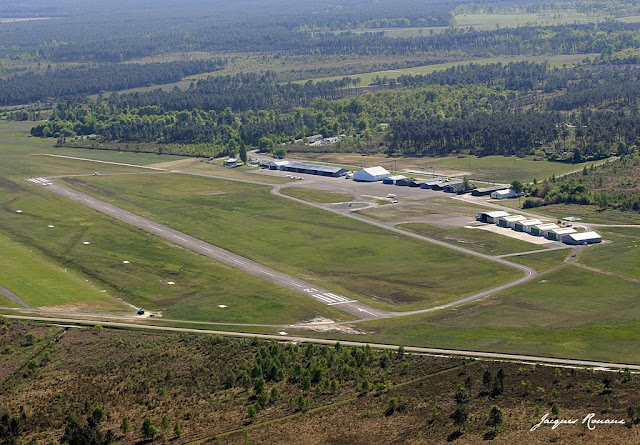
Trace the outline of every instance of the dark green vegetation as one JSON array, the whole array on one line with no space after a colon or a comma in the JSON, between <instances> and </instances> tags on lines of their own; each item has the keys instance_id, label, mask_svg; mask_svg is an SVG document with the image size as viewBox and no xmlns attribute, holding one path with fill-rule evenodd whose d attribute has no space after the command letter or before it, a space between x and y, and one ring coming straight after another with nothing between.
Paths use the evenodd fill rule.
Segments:
<instances>
[{"instance_id":1,"label":"dark green vegetation","mask_svg":"<svg viewBox=\"0 0 640 445\"><path fill-rule=\"evenodd\" d=\"M359 222L273 196L266 187L213 179L163 174L140 177L124 176L102 176L87 178L68 178L66 182L100 198L251 259L342 293L384 308L418 308L447 301L482 290L518 277L519 271L416 240L399 238L396 234ZM471 280L467 271L471 269L475 271ZM425 267L429 267L429 274L424 273Z\"/></svg>"},{"instance_id":2,"label":"dark green vegetation","mask_svg":"<svg viewBox=\"0 0 640 445\"><path fill-rule=\"evenodd\" d=\"M559 179L553 177L540 183L528 185L527 189L531 197L524 202L524 208L530 208L555 204L576 204L597 206L600 210L609 209L627 211L640 211L640 185L638 181L640 170L640 154L633 145L631 149L625 144L621 142L618 147L619 159L599 166L584 167L582 171Z\"/></svg>"},{"instance_id":3,"label":"dark green vegetation","mask_svg":"<svg viewBox=\"0 0 640 445\"><path fill-rule=\"evenodd\" d=\"M311 202L320 203L336 203L352 201L353 200L353 196L343 193L337 193L314 189L297 187L289 187L281 190L281 193Z\"/></svg>"},{"instance_id":4,"label":"dark green vegetation","mask_svg":"<svg viewBox=\"0 0 640 445\"><path fill-rule=\"evenodd\" d=\"M0 105L23 104L38 101L45 101L50 98L56 98L99 93L107 91L116 91L130 88L178 81L187 76L205 72L211 72L221 68L225 64L220 60L208 61L193 61L143 64L112 64L94 68L82 66L55 70L48 70L41 74L30 72L25 74L15 75L5 80L0 79ZM19 120L29 118L35 120L27 111L9 113L8 118Z\"/></svg>"},{"instance_id":5,"label":"dark green vegetation","mask_svg":"<svg viewBox=\"0 0 640 445\"><path fill-rule=\"evenodd\" d=\"M372 443L368 438L386 442L419 443L443 442L457 436L464 443L495 437L509 443L531 441L530 427L552 410L564 418L583 418L586 412L597 412L599 418L625 419L631 426L599 426L593 431L584 431L582 425L561 427L554 431L544 426L534 433L539 440L569 443L586 439L600 444L614 434L618 441L631 443L636 434L639 378L626 372L608 373L579 369L561 369L512 363L484 362L411 355L398 351L380 351L365 347L322 346L229 339L216 336L154 333L96 328L72 329L2 321L4 347L0 369L0 440L27 443L34 439L54 443L88 435L103 439L97 443L139 443L142 439L178 443L213 440L217 443L259 443L340 442L346 439L360 443Z\"/></svg>"}]
</instances>

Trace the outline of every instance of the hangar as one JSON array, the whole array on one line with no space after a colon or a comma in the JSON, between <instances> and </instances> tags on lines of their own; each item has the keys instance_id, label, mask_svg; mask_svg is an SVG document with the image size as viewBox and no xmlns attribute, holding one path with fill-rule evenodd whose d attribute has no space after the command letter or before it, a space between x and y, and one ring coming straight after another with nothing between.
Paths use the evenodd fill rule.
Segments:
<instances>
[{"instance_id":1,"label":"hangar","mask_svg":"<svg viewBox=\"0 0 640 445\"><path fill-rule=\"evenodd\" d=\"M354 173L353 177L353 181L372 182L380 181L390 176L390 172L380 166L364 168Z\"/></svg>"},{"instance_id":2,"label":"hangar","mask_svg":"<svg viewBox=\"0 0 640 445\"><path fill-rule=\"evenodd\" d=\"M556 241L561 241L564 235L573 234L578 232L575 229L568 227L565 228L553 229L547 232L547 239L553 240Z\"/></svg>"},{"instance_id":3,"label":"hangar","mask_svg":"<svg viewBox=\"0 0 640 445\"><path fill-rule=\"evenodd\" d=\"M483 188L479 188L472 191L472 195L475 196L488 196L492 193L497 191L504 190L509 188L509 186L503 186L492 186Z\"/></svg>"},{"instance_id":4,"label":"hangar","mask_svg":"<svg viewBox=\"0 0 640 445\"><path fill-rule=\"evenodd\" d=\"M542 224L542 221L538 219L526 219L528 220L523 220L515 222L513 228L515 231L522 232L530 233L532 228L534 226Z\"/></svg>"},{"instance_id":5,"label":"hangar","mask_svg":"<svg viewBox=\"0 0 640 445\"><path fill-rule=\"evenodd\" d=\"M398 175L394 176L388 176L388 177L383 179L383 183L386 184L395 184L398 182L397 181L406 179L406 177L401 175Z\"/></svg>"},{"instance_id":6,"label":"hangar","mask_svg":"<svg viewBox=\"0 0 640 445\"><path fill-rule=\"evenodd\" d=\"M530 233L535 236L541 236L546 237L546 235L549 231L554 229L558 229L559 227L557 224L553 223L550 223L546 224L540 224L532 227Z\"/></svg>"},{"instance_id":7,"label":"hangar","mask_svg":"<svg viewBox=\"0 0 640 445\"><path fill-rule=\"evenodd\" d=\"M521 215L510 215L503 217L499 217L497 222L498 226L508 228L513 228L516 222L525 220L527 219L525 216Z\"/></svg>"},{"instance_id":8,"label":"hangar","mask_svg":"<svg viewBox=\"0 0 640 445\"><path fill-rule=\"evenodd\" d=\"M303 173L324 176L338 177L346 174L348 170L340 167L336 167L320 165L302 163L298 162L288 162L287 164L283 165L280 169L285 171L289 171L299 173Z\"/></svg>"},{"instance_id":9,"label":"hangar","mask_svg":"<svg viewBox=\"0 0 640 445\"><path fill-rule=\"evenodd\" d=\"M567 244L574 245L581 245L599 243L602 241L602 237L598 233L593 231L588 232L576 233L567 234L562 236L562 241Z\"/></svg>"},{"instance_id":10,"label":"hangar","mask_svg":"<svg viewBox=\"0 0 640 445\"><path fill-rule=\"evenodd\" d=\"M498 219L502 217L510 216L509 212L503 211L492 211L490 212L481 212L477 214L476 220L481 222L490 223L494 224L497 223Z\"/></svg>"}]
</instances>

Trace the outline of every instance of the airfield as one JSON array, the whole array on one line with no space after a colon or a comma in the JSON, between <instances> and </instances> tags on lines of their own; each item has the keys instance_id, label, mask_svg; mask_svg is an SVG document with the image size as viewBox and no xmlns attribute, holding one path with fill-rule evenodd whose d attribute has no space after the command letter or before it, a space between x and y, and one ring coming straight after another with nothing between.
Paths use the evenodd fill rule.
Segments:
<instances>
[{"instance_id":1,"label":"airfield","mask_svg":"<svg viewBox=\"0 0 640 445\"><path fill-rule=\"evenodd\" d=\"M556 242L540 242L481 230L474 216L481 211L512 208L483 200L448 195L435 191L299 174L302 180L288 178L284 172L244 167L231 169L201 160L93 151L83 158L82 151L30 146L16 136L15 165L2 182L2 242L15 254L0 282L4 302L2 312L11 316L65 319L78 323L128 323L180 329L200 329L322 341L357 341L462 353L529 357L629 365L640 362L632 347L636 340L638 278L633 266L618 267L636 259L637 225L580 221L581 228L602 230L607 240L602 246L572 247ZM22 270L27 277L30 264L47 270L29 278L30 286L15 278ZM614 351L606 346L615 337L622 348ZM550 221L556 217L532 214ZM48 284L38 283L39 277L45 276ZM135 314L143 306L145 317ZM623 315L615 307L626 307Z\"/></svg>"}]
</instances>

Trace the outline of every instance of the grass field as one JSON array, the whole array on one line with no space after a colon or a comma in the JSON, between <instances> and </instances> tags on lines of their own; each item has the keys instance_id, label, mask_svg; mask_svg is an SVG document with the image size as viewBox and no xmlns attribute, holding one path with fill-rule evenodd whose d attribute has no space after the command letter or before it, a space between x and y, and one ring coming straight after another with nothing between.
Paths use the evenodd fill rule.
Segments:
<instances>
[{"instance_id":1,"label":"grass field","mask_svg":"<svg viewBox=\"0 0 640 445\"><path fill-rule=\"evenodd\" d=\"M131 308L123 304L107 293L102 293L98 287L89 283L72 273L52 263L38 253L3 236L0 236L0 250L2 254L0 258L0 284L19 296L28 303L35 307L56 306L57 307L73 305L83 310L100 311L131 311Z\"/></svg>"},{"instance_id":2,"label":"grass field","mask_svg":"<svg viewBox=\"0 0 640 445\"><path fill-rule=\"evenodd\" d=\"M484 157L467 156L463 157L452 157L432 159L424 159L425 168L446 169L457 170L468 173L472 178L491 182L510 183L516 179L525 182L530 182L535 178L539 180L550 178L553 174L557 176L575 171L581 171L583 167L602 162L603 161L595 161L577 164L570 164L546 161L535 161L530 158L520 158L513 156L488 156Z\"/></svg>"},{"instance_id":3,"label":"grass field","mask_svg":"<svg viewBox=\"0 0 640 445\"><path fill-rule=\"evenodd\" d=\"M383 308L410 309L451 300L516 278L521 273L496 264L464 255L430 244L402 238L378 228L273 196L266 187L183 175L145 175L143 186L139 178L122 176L74 178L68 181L80 189L179 230L264 264ZM473 279L469 279L468 272L474 270ZM430 272L424 273L426 266Z\"/></svg>"},{"instance_id":4,"label":"grass field","mask_svg":"<svg viewBox=\"0 0 640 445\"><path fill-rule=\"evenodd\" d=\"M456 14L454 18L456 26L463 28L471 27L484 30L496 29L497 27L540 26L548 26L579 23L588 23L601 22L609 18L603 14L592 14L582 13L575 10L558 10L549 12L533 13L515 13L511 14L503 13L492 13Z\"/></svg>"},{"instance_id":5,"label":"grass field","mask_svg":"<svg viewBox=\"0 0 640 445\"><path fill-rule=\"evenodd\" d=\"M462 246L483 253L494 255L498 255L536 250L540 249L540 247L527 242L485 231L461 227L457 228L440 228L428 224L412 223L399 225L398 227L407 230L426 236Z\"/></svg>"},{"instance_id":6,"label":"grass field","mask_svg":"<svg viewBox=\"0 0 640 445\"><path fill-rule=\"evenodd\" d=\"M459 349L599 360L640 364L640 351L637 347L640 341L640 332L637 328L640 317L640 286L570 265L539 279L510 289L481 301L458 308L437 313L376 321L359 324L358 328L367 332L367 339L373 342ZM330 338L355 339L362 337L344 334L333 334Z\"/></svg>"},{"instance_id":7,"label":"grass field","mask_svg":"<svg viewBox=\"0 0 640 445\"><path fill-rule=\"evenodd\" d=\"M597 228L596 230L610 243L590 247L583 252L579 259L580 263L606 271L611 273L629 277L640 280L640 244L640 228Z\"/></svg>"},{"instance_id":8,"label":"grass field","mask_svg":"<svg viewBox=\"0 0 640 445\"><path fill-rule=\"evenodd\" d=\"M513 262L534 268L536 271L541 272L545 271L562 264L567 256L571 254L571 249L562 249L560 250L552 250L552 251L508 257L509 260Z\"/></svg>"},{"instance_id":9,"label":"grass field","mask_svg":"<svg viewBox=\"0 0 640 445\"><path fill-rule=\"evenodd\" d=\"M90 281L93 287L107 290L108 294L122 298L133 305L162 313L167 318L244 323L287 323L307 320L319 316L335 319L348 318L340 311L174 245L38 188L23 186L5 179L0 182L0 230L35 251L39 250L50 262L49 266L54 270L65 268L77 272L78 277ZM33 297L26 295L26 300L36 305L61 304L62 286L59 292L48 294L45 287ZM20 277L20 270L24 269L36 289L36 276L45 274L47 270L44 264L29 276L26 258L21 264L16 263L10 271L14 281ZM87 292L69 288L65 303L88 299ZM27 291L25 282L22 287L14 283L18 296ZM15 208L23 209L23 214L15 214ZM228 307L220 309L220 303Z\"/></svg>"},{"instance_id":10,"label":"grass field","mask_svg":"<svg viewBox=\"0 0 640 445\"><path fill-rule=\"evenodd\" d=\"M405 75L423 75L447 69L455 66L466 65L471 63L484 64L518 62L522 61L541 62L548 61L551 66L559 66L577 64L587 57L593 56L593 54L581 54L579 55L560 55L538 56L507 56L483 58L456 62L443 63L392 70L387 70L361 73L352 75L342 76L332 76L300 80L295 83L304 83L311 79L315 82L340 80L345 77L356 78L360 78L362 85L369 85L377 77L381 78L386 76L389 79L396 79L400 76Z\"/></svg>"},{"instance_id":11,"label":"grass field","mask_svg":"<svg viewBox=\"0 0 640 445\"><path fill-rule=\"evenodd\" d=\"M344 193L338 193L308 188L298 187L288 187L281 189L281 193L310 202L321 203L336 203L352 201L354 196Z\"/></svg>"}]
</instances>

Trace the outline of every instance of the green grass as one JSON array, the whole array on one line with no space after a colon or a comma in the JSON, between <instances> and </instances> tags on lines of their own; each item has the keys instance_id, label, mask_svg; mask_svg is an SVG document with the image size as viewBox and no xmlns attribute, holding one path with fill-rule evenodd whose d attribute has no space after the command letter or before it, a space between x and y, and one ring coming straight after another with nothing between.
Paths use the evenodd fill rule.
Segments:
<instances>
[{"instance_id":1,"label":"green grass","mask_svg":"<svg viewBox=\"0 0 640 445\"><path fill-rule=\"evenodd\" d=\"M570 164L546 161L535 161L530 158L520 158L513 156L488 156L484 157L470 156L463 157L450 157L427 161L425 167L429 168L457 170L470 173L472 178L491 182L510 183L516 179L525 182L531 182L535 178L539 180L548 178L555 174L557 176L571 172L582 170L584 166L588 167L592 164L602 162L597 161L575 164Z\"/></svg>"},{"instance_id":2,"label":"green grass","mask_svg":"<svg viewBox=\"0 0 640 445\"><path fill-rule=\"evenodd\" d=\"M581 269L571 265L558 271L537 280L515 287L482 301L452 310L359 324L358 328L367 332L367 341L405 345L496 352L611 361L639 364L640 360L638 321L640 317L640 287L628 282ZM331 334L332 339L357 339L363 336L340 334Z\"/></svg>"},{"instance_id":3,"label":"green grass","mask_svg":"<svg viewBox=\"0 0 640 445\"><path fill-rule=\"evenodd\" d=\"M609 209L603 210L597 206L591 205L565 204L552 204L554 205L543 206L530 209L525 209L529 212L538 214L556 219L561 219L565 217L573 216L582 218L582 221L575 223L578 224L581 222L599 224L640 224L640 213L632 211L625 211ZM515 209L522 208L518 206L518 200L503 200L501 204Z\"/></svg>"},{"instance_id":4,"label":"green grass","mask_svg":"<svg viewBox=\"0 0 640 445\"><path fill-rule=\"evenodd\" d=\"M527 242L478 229L470 229L462 227L456 228L440 228L432 225L420 223L412 223L408 224L402 224L397 227L407 230L429 237L455 244L483 253L494 255L498 255L535 250L539 250L540 247Z\"/></svg>"},{"instance_id":5,"label":"green grass","mask_svg":"<svg viewBox=\"0 0 640 445\"><path fill-rule=\"evenodd\" d=\"M560 250L552 250L547 252L543 252L518 256L513 256L506 258L509 260L532 268L539 272L542 272L550 269L563 263L566 257L571 254L571 249L562 249Z\"/></svg>"},{"instance_id":6,"label":"green grass","mask_svg":"<svg viewBox=\"0 0 640 445\"><path fill-rule=\"evenodd\" d=\"M392 70L387 70L362 73L344 76L342 75L300 80L294 83L304 83L311 79L315 82L340 80L345 77L354 78L360 78L362 85L370 85L375 77L394 79L404 75L424 75L462 65L467 65L471 63L484 64L518 62L522 61L541 62L548 61L551 66L561 66L565 64L569 65L579 63L586 57L592 56L589 54L581 54L579 55L560 55L538 56L505 56L484 58L454 62L435 64Z\"/></svg>"},{"instance_id":7,"label":"green grass","mask_svg":"<svg viewBox=\"0 0 640 445\"><path fill-rule=\"evenodd\" d=\"M536 26L546 26L579 23L588 23L601 22L609 18L603 14L593 15L579 12L575 10L557 10L548 12L534 13L497 13L493 14L489 13L459 14L455 15L454 19L457 26L462 28L473 27L477 29L495 29L499 27Z\"/></svg>"},{"instance_id":8,"label":"green grass","mask_svg":"<svg viewBox=\"0 0 640 445\"><path fill-rule=\"evenodd\" d=\"M319 316L335 319L349 319L340 311L172 244L49 192L45 189L20 185L5 179L0 182L0 231L11 234L12 238L47 257L50 266L55 270L66 268L84 280L89 280L94 288L107 290L107 294L119 297L136 306L162 312L166 318L227 322L276 324L303 321ZM46 295L47 285L40 289L42 301L25 294L25 299L35 305L59 303L57 294ZM25 260L9 272L18 278L29 270L29 261ZM87 292L74 291L65 296L70 302L88 299ZM31 281L34 290L40 288L38 282L34 279L25 282L22 288L14 284L16 294L23 295L25 286ZM43 274L46 269L43 264L42 271L34 269L34 276ZM23 214L15 214L15 208L23 209ZM136 177L138 182L149 174ZM226 309L218 308L219 304L228 305ZM168 281L177 283L169 286Z\"/></svg>"},{"instance_id":9,"label":"green grass","mask_svg":"<svg viewBox=\"0 0 640 445\"><path fill-rule=\"evenodd\" d=\"M308 188L296 187L289 187L281 189L281 193L310 202L319 203L338 203L352 201L354 196L344 193L338 193Z\"/></svg>"},{"instance_id":10,"label":"green grass","mask_svg":"<svg viewBox=\"0 0 640 445\"><path fill-rule=\"evenodd\" d=\"M516 278L521 272L487 261L478 259L427 243L401 237L379 228L271 195L267 187L181 175L145 175L143 179L123 176L73 178L68 181L84 191L179 230L279 270L383 308L410 309L449 301ZM467 272L474 269L473 278Z\"/></svg>"},{"instance_id":11,"label":"green grass","mask_svg":"<svg viewBox=\"0 0 640 445\"><path fill-rule=\"evenodd\" d=\"M640 280L640 269L638 266L640 262L640 228L636 229L632 228L595 228L603 237L608 242L585 249L579 259L579 263L583 264L613 273L633 278Z\"/></svg>"},{"instance_id":12,"label":"green grass","mask_svg":"<svg viewBox=\"0 0 640 445\"><path fill-rule=\"evenodd\" d=\"M35 307L79 305L84 309L89 309L97 311L122 311L130 309L110 295L103 293L94 285L87 283L81 278L52 263L38 253L3 236L0 236L0 250L3 254L0 258L0 284L19 296L28 303Z\"/></svg>"}]
</instances>

